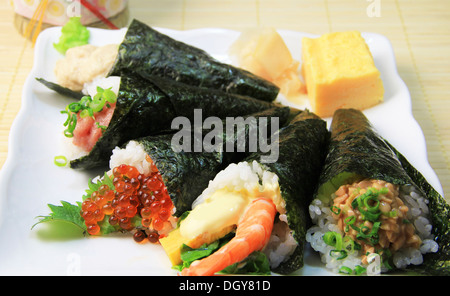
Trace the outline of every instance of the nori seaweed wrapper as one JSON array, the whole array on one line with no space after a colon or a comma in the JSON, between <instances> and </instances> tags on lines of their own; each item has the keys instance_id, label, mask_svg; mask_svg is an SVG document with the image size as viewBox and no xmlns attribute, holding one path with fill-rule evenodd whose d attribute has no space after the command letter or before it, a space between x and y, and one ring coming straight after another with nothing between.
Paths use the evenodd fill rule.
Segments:
<instances>
[{"instance_id":1,"label":"nori seaweed wrapper","mask_svg":"<svg viewBox=\"0 0 450 296\"><path fill-rule=\"evenodd\" d=\"M420 265L409 265L406 269L420 273L438 275L450 275L450 207L443 198L409 162L406 158L376 132L368 120L361 111L353 109L340 109L335 112L331 125L331 140L329 150L319 182L319 189L317 193L319 198L327 198L341 185L350 183L357 179L368 178L382 180L398 185L411 185L420 191L429 201L430 218L436 241L439 245L439 252L424 254L424 263Z\"/></svg>"},{"instance_id":2,"label":"nori seaweed wrapper","mask_svg":"<svg viewBox=\"0 0 450 296\"><path fill-rule=\"evenodd\" d=\"M238 152L236 148L231 151L226 149L227 143L231 143L235 147L238 140L243 138L248 142L250 125L246 125L236 130L232 136L227 136L226 131L221 135L223 142L223 146L213 151L205 152L194 152L195 141L202 141L203 137L211 131L208 129L204 129L200 138L197 138L193 135L190 143L191 147L190 151L177 151L172 145L172 139L175 134L168 134L141 138L134 140L141 144L156 166L162 177L169 194L176 209L175 216L179 216L185 212L190 210L193 202L202 192L208 185L209 181L213 179L218 173L233 161L239 161L247 154ZM251 114L244 118L253 117L259 122L260 118L270 118L275 117L279 119L280 124L284 124L288 117L290 111L288 107L278 107L267 110ZM260 125L257 123L255 131L258 132ZM190 131L194 134L194 129Z\"/></svg>"},{"instance_id":3,"label":"nori seaweed wrapper","mask_svg":"<svg viewBox=\"0 0 450 296\"><path fill-rule=\"evenodd\" d=\"M115 110L110 123L89 154L71 161L70 166L74 168L88 169L107 165L108 161L113 149L132 139L155 134L171 129L171 121L178 116L183 116L192 121L194 120L194 109L201 109L203 118L214 116L221 118L244 115L272 108L275 104L248 97L227 93L220 91L195 87L167 79L156 77L143 78L137 75L129 74L122 76Z\"/></svg>"},{"instance_id":4,"label":"nori seaweed wrapper","mask_svg":"<svg viewBox=\"0 0 450 296\"><path fill-rule=\"evenodd\" d=\"M139 73L170 78L177 81L200 87L218 89L224 91L253 97L261 100L272 101L278 96L279 88L270 82L242 69L217 61L204 51L200 49L176 40L155 30L147 25L137 20L133 20L130 25L123 41L119 47L118 56L109 75L122 76L123 72L133 71Z\"/></svg>"},{"instance_id":5,"label":"nori seaweed wrapper","mask_svg":"<svg viewBox=\"0 0 450 296\"><path fill-rule=\"evenodd\" d=\"M42 78L36 78L36 80L48 88L64 96L75 99L80 100L84 95L83 93L78 91L74 91L68 88L62 86L56 83L48 81Z\"/></svg>"},{"instance_id":6,"label":"nori seaweed wrapper","mask_svg":"<svg viewBox=\"0 0 450 296\"><path fill-rule=\"evenodd\" d=\"M282 274L289 274L303 267L303 260L304 244L307 230L312 223L308 214L308 208L314 194L318 180L326 155L329 138L329 132L327 128L326 122L321 119L312 113L305 111L296 116L287 126L280 129L278 142L279 156L277 161L272 163L260 163L263 167L278 176L281 195L286 203L286 213L289 227L293 232L294 239L299 243L294 252L288 259L272 271ZM247 161L260 160L261 153L254 153L245 160Z\"/></svg>"}]
</instances>

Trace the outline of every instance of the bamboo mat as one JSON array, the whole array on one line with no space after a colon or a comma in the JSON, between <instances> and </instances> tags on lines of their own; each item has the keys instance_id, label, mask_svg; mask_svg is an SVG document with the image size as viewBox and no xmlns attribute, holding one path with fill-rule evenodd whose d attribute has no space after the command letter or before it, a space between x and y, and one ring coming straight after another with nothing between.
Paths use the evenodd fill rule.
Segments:
<instances>
[{"instance_id":1,"label":"bamboo mat","mask_svg":"<svg viewBox=\"0 0 450 296\"><path fill-rule=\"evenodd\" d=\"M129 10L130 18L136 18L152 26L163 27L181 30L208 27L217 27L238 30L260 26L270 26L280 29L286 29L319 34L335 31L354 30L378 33L387 37L393 45L399 73L407 85L412 97L413 114L424 132L427 144L429 162L438 176L443 187L446 199L450 202L450 88L447 84L450 80L450 60L447 55L450 51L450 1L444 0L279 0L129 0ZM4 164L8 151L8 140L10 127L21 106L22 86L32 67L33 61L33 49L30 44L24 40L14 27L14 15L13 8L9 0L3 0L0 10L0 167Z\"/></svg>"}]
</instances>

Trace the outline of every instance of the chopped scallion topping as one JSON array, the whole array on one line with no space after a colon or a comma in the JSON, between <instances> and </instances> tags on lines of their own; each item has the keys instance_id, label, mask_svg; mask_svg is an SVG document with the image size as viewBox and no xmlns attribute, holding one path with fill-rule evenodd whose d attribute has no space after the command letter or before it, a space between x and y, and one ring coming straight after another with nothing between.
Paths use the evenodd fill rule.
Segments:
<instances>
[{"instance_id":1,"label":"chopped scallion topping","mask_svg":"<svg viewBox=\"0 0 450 296\"><path fill-rule=\"evenodd\" d=\"M65 127L67 127L63 134L67 137L73 137L73 133L75 129L77 122L77 115L79 112L80 118L90 117L94 117L94 113L102 111L104 107L110 108L112 104L117 101L117 97L111 88L105 89L97 86L97 94L92 98L89 96L84 96L77 102L72 103L67 106L65 110L61 111L62 114L67 114L68 118L64 124ZM97 123L97 127L101 128L102 130L106 130L106 126L102 126Z\"/></svg>"},{"instance_id":2,"label":"chopped scallion topping","mask_svg":"<svg viewBox=\"0 0 450 296\"><path fill-rule=\"evenodd\" d=\"M68 161L66 157L64 156L55 156L54 159L54 164L60 167L63 167L67 165Z\"/></svg>"},{"instance_id":3,"label":"chopped scallion topping","mask_svg":"<svg viewBox=\"0 0 450 296\"><path fill-rule=\"evenodd\" d=\"M338 207L333 205L333 206L330 207L330 209L335 215L339 215L341 213L341 209Z\"/></svg>"},{"instance_id":4,"label":"chopped scallion topping","mask_svg":"<svg viewBox=\"0 0 450 296\"><path fill-rule=\"evenodd\" d=\"M341 250L343 245L342 246L343 239L341 234L333 231L328 231L330 232L325 233L323 237L324 242L328 245L335 247L337 250Z\"/></svg>"}]
</instances>

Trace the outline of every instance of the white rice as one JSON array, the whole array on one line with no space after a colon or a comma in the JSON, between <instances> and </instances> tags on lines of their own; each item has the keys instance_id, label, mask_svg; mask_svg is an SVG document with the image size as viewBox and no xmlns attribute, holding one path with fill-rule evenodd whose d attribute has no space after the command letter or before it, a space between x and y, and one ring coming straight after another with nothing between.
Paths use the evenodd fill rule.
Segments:
<instances>
[{"instance_id":1,"label":"white rice","mask_svg":"<svg viewBox=\"0 0 450 296\"><path fill-rule=\"evenodd\" d=\"M231 164L225 169L218 173L214 179L210 181L209 185L193 203L192 208L203 202L216 191L226 187L231 190L236 191L245 190L252 192L256 188L261 192L268 190L273 190L279 193L278 175L265 170L258 162L254 161L250 163L246 162L242 162L235 164ZM280 194L273 195L273 201L277 208L277 210L280 214L274 225L271 236L268 243L265 247L263 251L268 257L271 267L274 268L289 258L294 251L298 244L293 237L293 232L289 229L285 212L285 203Z\"/></svg>"},{"instance_id":2,"label":"white rice","mask_svg":"<svg viewBox=\"0 0 450 296\"><path fill-rule=\"evenodd\" d=\"M122 164L130 165L136 167L140 173L146 175L152 172L153 168L152 167L154 164L150 161L146 160L148 159L147 154L142 146L136 141L130 141L125 148L116 147L112 152L109 165L110 165L110 170Z\"/></svg>"},{"instance_id":3,"label":"white rice","mask_svg":"<svg viewBox=\"0 0 450 296\"><path fill-rule=\"evenodd\" d=\"M97 87L102 87L100 88L106 89L111 88L112 91L117 95L119 91L120 84L121 78L120 76L110 76L108 77L98 77L91 81L84 84L82 92L87 95L94 97L97 93Z\"/></svg>"},{"instance_id":4,"label":"white rice","mask_svg":"<svg viewBox=\"0 0 450 296\"><path fill-rule=\"evenodd\" d=\"M432 227L428 217L429 210L427 205L429 201L419 194L417 190L411 186L402 186L400 189L400 196L409 209L407 213L407 219L415 225L417 235L422 239L422 244L419 249L405 248L398 250L393 256L393 262L396 268L402 269L411 264L416 265L422 264L423 260L423 254L438 251L438 244L433 240ZM324 234L329 231L334 231L343 234L337 226L334 218L332 217L330 208L332 199L330 198L326 203L318 199L313 200L309 208L309 213L315 226L311 227L307 232L306 239L314 250L320 253L321 259L327 268L337 273L343 265L352 269L359 265L363 266L360 259L362 255L357 252L354 252L344 259L338 260L330 256L330 252L334 247L327 245L323 239ZM387 271L386 267L382 266L377 268L375 274ZM371 274L371 263L367 269L367 274Z\"/></svg>"}]
</instances>

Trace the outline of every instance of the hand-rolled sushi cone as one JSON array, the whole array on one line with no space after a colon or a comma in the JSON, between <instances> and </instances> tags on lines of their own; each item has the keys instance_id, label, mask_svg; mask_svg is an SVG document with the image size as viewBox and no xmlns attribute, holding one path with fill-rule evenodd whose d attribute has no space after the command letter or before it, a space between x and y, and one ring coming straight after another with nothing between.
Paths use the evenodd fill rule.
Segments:
<instances>
[{"instance_id":1,"label":"hand-rolled sushi cone","mask_svg":"<svg viewBox=\"0 0 450 296\"><path fill-rule=\"evenodd\" d=\"M152 241L156 242L174 228L180 215L190 209L192 203L208 185L209 181L223 168L232 161L244 155L236 151L226 151L225 146L230 143L236 147L238 137L249 137L248 130L251 126L243 126L241 131L233 136L229 136L225 133L220 135L223 139L223 146L213 151L205 152L179 151L174 148L172 141L174 134L167 134L145 137L129 141L124 146L115 148L110 159L110 171L100 180L101 184L95 193L90 192L83 198L82 214L88 233L95 235L118 231L132 231L140 238L148 236ZM257 123L261 118L269 119L274 117L283 125L287 120L291 110L287 107L278 107L245 116L255 118ZM210 131L205 129L204 135ZM261 125L256 124L257 130Z\"/></svg>"},{"instance_id":2,"label":"hand-rolled sushi cone","mask_svg":"<svg viewBox=\"0 0 450 296\"><path fill-rule=\"evenodd\" d=\"M318 251L327 268L333 271L348 274L378 274L402 269L429 274L450 274L449 234L450 208L443 198L434 190L420 173L391 145L378 135L362 112L354 109L342 109L335 112L331 126L331 140L327 157L320 177L318 190L310 206L309 211L314 224L308 231L307 240L314 250Z\"/></svg>"},{"instance_id":3,"label":"hand-rolled sushi cone","mask_svg":"<svg viewBox=\"0 0 450 296\"><path fill-rule=\"evenodd\" d=\"M242 69L217 61L204 51L200 49L176 40L155 30L138 20L133 20L130 24L124 39L119 48L119 54L109 75L122 76L124 72L133 72L148 75L164 77L195 86L205 88L218 89L230 93L253 97L260 100L269 101L274 101L278 94L279 88L270 82Z\"/></svg>"},{"instance_id":4,"label":"hand-rolled sushi cone","mask_svg":"<svg viewBox=\"0 0 450 296\"><path fill-rule=\"evenodd\" d=\"M266 274L272 271L281 274L288 274L303 267L303 249L304 239L308 225L307 208L311 200L325 156L329 134L324 121L307 112L303 112L293 119L290 124L280 130L277 141L271 143L279 149L278 161L272 163L260 161L266 153L257 152L251 154L240 163L233 163L218 173L192 205L192 208L179 223L179 226L160 241L173 265L181 270L181 275L213 275L219 272L232 273Z\"/></svg>"},{"instance_id":5,"label":"hand-rolled sushi cone","mask_svg":"<svg viewBox=\"0 0 450 296\"><path fill-rule=\"evenodd\" d=\"M163 78L147 76L145 79L134 74L128 74L120 77L120 84L116 103L110 108L104 108L98 113L82 118L79 113L70 113L68 117L73 116L78 117L72 139L74 144L83 151L75 157L70 157L70 167L78 169L88 169L107 165L109 158L114 147L122 145L130 140L159 133L171 129L172 120L180 116L184 116L192 122L194 121L194 110L201 110L203 118L214 116L222 119L226 117L242 116L268 109L276 106L275 104L247 97L210 89L199 88ZM103 117L100 112L107 112L109 120L101 121L95 119Z\"/></svg>"}]
</instances>

